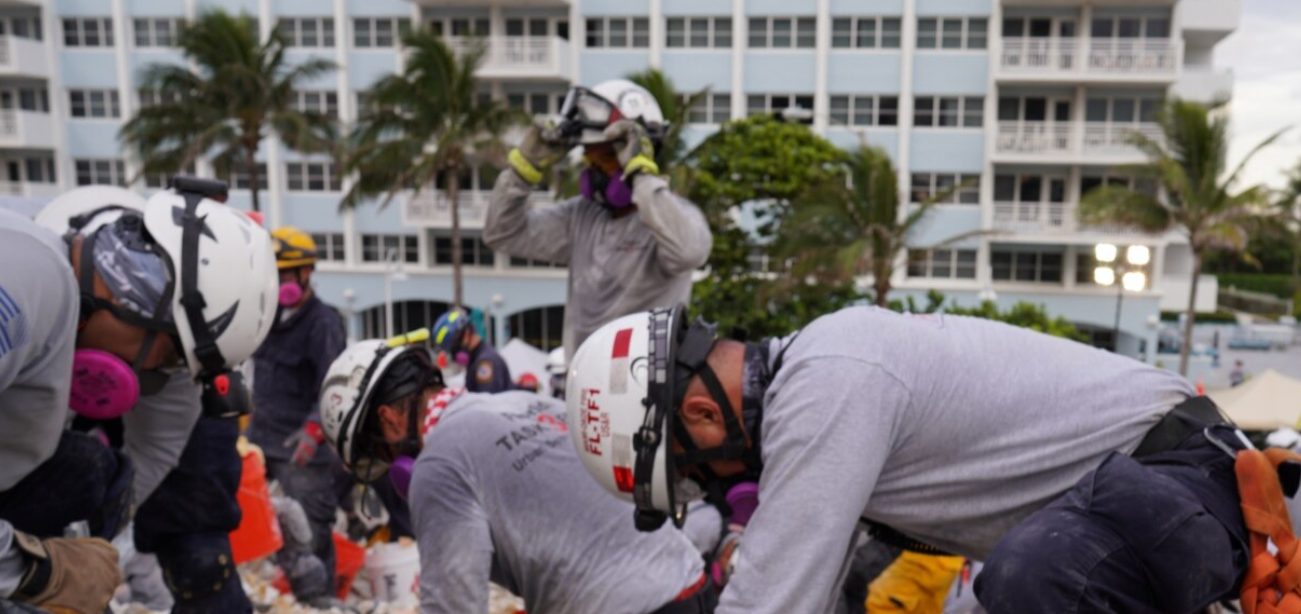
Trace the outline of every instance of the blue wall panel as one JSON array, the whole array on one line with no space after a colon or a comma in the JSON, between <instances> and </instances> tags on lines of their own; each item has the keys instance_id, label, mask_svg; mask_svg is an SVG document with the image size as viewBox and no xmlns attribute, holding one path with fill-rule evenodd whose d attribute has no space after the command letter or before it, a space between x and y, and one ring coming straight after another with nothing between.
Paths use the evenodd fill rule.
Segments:
<instances>
[{"instance_id":1,"label":"blue wall panel","mask_svg":"<svg viewBox=\"0 0 1301 614\"><path fill-rule=\"evenodd\" d=\"M184 17L186 13L184 0L126 0L125 7L127 15L157 17Z\"/></svg>"},{"instance_id":2,"label":"blue wall panel","mask_svg":"<svg viewBox=\"0 0 1301 614\"><path fill-rule=\"evenodd\" d=\"M63 84L65 88L88 88L93 87L118 88L116 64L114 54L110 51L63 50L58 53L59 68L62 72ZM51 92L51 95L64 96L64 92Z\"/></svg>"},{"instance_id":3,"label":"blue wall panel","mask_svg":"<svg viewBox=\"0 0 1301 614\"><path fill-rule=\"evenodd\" d=\"M944 205L933 208L914 230L908 241L909 245L924 247L939 245L960 235L980 230L982 221L981 208L975 205ZM956 248L974 249L978 247L979 239L974 237L952 244Z\"/></svg>"},{"instance_id":4,"label":"blue wall panel","mask_svg":"<svg viewBox=\"0 0 1301 614\"><path fill-rule=\"evenodd\" d=\"M258 0L197 0L197 6L198 12L202 13L206 10L217 9L222 9L231 14L239 14L242 10L255 18L259 15L259 5ZM92 0L98 2L102 2L105 0Z\"/></svg>"},{"instance_id":5,"label":"blue wall panel","mask_svg":"<svg viewBox=\"0 0 1301 614\"><path fill-rule=\"evenodd\" d=\"M137 85L142 83L144 74L151 65L158 64L170 64L184 66L185 62L180 52L174 49L162 49L152 50L146 51L136 50L128 56L128 64L131 75L131 82Z\"/></svg>"},{"instance_id":6,"label":"blue wall panel","mask_svg":"<svg viewBox=\"0 0 1301 614\"><path fill-rule=\"evenodd\" d=\"M300 64L315 59L323 59L331 62L335 61L336 54L334 49L311 50L291 49L285 53L286 62L290 64ZM337 70L329 70L314 79L301 82L301 89L333 89L337 87L339 77Z\"/></svg>"},{"instance_id":7,"label":"blue wall panel","mask_svg":"<svg viewBox=\"0 0 1301 614\"><path fill-rule=\"evenodd\" d=\"M728 0L663 0L662 5L663 14L667 16L692 15L723 15L730 16L732 12L732 2Z\"/></svg>"},{"instance_id":8,"label":"blue wall panel","mask_svg":"<svg viewBox=\"0 0 1301 614\"><path fill-rule=\"evenodd\" d=\"M623 78L630 74L644 70L649 66L649 54L648 50L604 51L582 51L580 61L581 81L584 85L591 86L610 79Z\"/></svg>"},{"instance_id":9,"label":"blue wall panel","mask_svg":"<svg viewBox=\"0 0 1301 614\"><path fill-rule=\"evenodd\" d=\"M914 59L913 92L919 94L983 94L987 91L989 58L987 53L948 53L939 52L935 53L918 53Z\"/></svg>"},{"instance_id":10,"label":"blue wall panel","mask_svg":"<svg viewBox=\"0 0 1301 614\"><path fill-rule=\"evenodd\" d=\"M581 14L585 16L643 16L649 14L649 0L583 0L580 6Z\"/></svg>"},{"instance_id":11,"label":"blue wall panel","mask_svg":"<svg viewBox=\"0 0 1301 614\"><path fill-rule=\"evenodd\" d=\"M54 11L60 17L83 16L95 16L108 17L112 15L111 3L106 0L54 0ZM58 30L61 34L61 25Z\"/></svg>"},{"instance_id":12,"label":"blue wall panel","mask_svg":"<svg viewBox=\"0 0 1301 614\"><path fill-rule=\"evenodd\" d=\"M745 57L744 70L744 89L750 93L783 93L810 94L814 93L816 78L816 60L813 52L794 51L790 52L748 52Z\"/></svg>"},{"instance_id":13,"label":"blue wall panel","mask_svg":"<svg viewBox=\"0 0 1301 614\"><path fill-rule=\"evenodd\" d=\"M117 139L117 133L120 125L117 121L109 120L70 120L65 127L69 146L67 155L71 158L122 158L124 153Z\"/></svg>"},{"instance_id":14,"label":"blue wall panel","mask_svg":"<svg viewBox=\"0 0 1301 614\"><path fill-rule=\"evenodd\" d=\"M346 0L346 13L355 16L386 16L410 17L412 13L412 3L404 0Z\"/></svg>"},{"instance_id":15,"label":"blue wall panel","mask_svg":"<svg viewBox=\"0 0 1301 614\"><path fill-rule=\"evenodd\" d=\"M397 70L397 54L390 50L383 51L362 51L352 52L347 55L349 87L358 91L367 89L379 79Z\"/></svg>"},{"instance_id":16,"label":"blue wall panel","mask_svg":"<svg viewBox=\"0 0 1301 614\"><path fill-rule=\"evenodd\" d=\"M402 203L399 198L395 198L388 206L381 210L377 207L379 201L359 206L357 210L356 225L359 232L379 232L412 234L416 231L401 224L401 209Z\"/></svg>"},{"instance_id":17,"label":"blue wall panel","mask_svg":"<svg viewBox=\"0 0 1301 614\"><path fill-rule=\"evenodd\" d=\"M830 0L830 14L835 15L863 15L890 16L903 15L904 0L871 0L867 2L860 0Z\"/></svg>"},{"instance_id":18,"label":"blue wall panel","mask_svg":"<svg viewBox=\"0 0 1301 614\"><path fill-rule=\"evenodd\" d=\"M828 140L838 147L847 150L857 150L865 140L867 145L883 149L897 166L899 162L898 155L899 133L897 129L866 129L860 130L843 127L829 126L825 135Z\"/></svg>"},{"instance_id":19,"label":"blue wall panel","mask_svg":"<svg viewBox=\"0 0 1301 614\"><path fill-rule=\"evenodd\" d=\"M269 0L272 15L282 16L333 16L334 8L334 2L329 0Z\"/></svg>"},{"instance_id":20,"label":"blue wall panel","mask_svg":"<svg viewBox=\"0 0 1301 614\"><path fill-rule=\"evenodd\" d=\"M991 14L993 0L917 0L916 12L918 16L937 15L976 16L986 16Z\"/></svg>"},{"instance_id":21,"label":"blue wall panel","mask_svg":"<svg viewBox=\"0 0 1301 614\"><path fill-rule=\"evenodd\" d=\"M828 93L833 94L874 93L898 94L901 88L901 54L894 52L870 52L866 53L844 52L832 52L828 59Z\"/></svg>"},{"instance_id":22,"label":"blue wall panel","mask_svg":"<svg viewBox=\"0 0 1301 614\"><path fill-rule=\"evenodd\" d=\"M981 173L983 167L985 142L983 130L968 130L920 129L912 132L909 167L914 171Z\"/></svg>"},{"instance_id":23,"label":"blue wall panel","mask_svg":"<svg viewBox=\"0 0 1301 614\"><path fill-rule=\"evenodd\" d=\"M695 92L707 87L716 92L729 92L731 88L732 64L730 51L709 52L691 51L671 51L667 50L663 53L662 64L663 71L673 80L675 88L682 92Z\"/></svg>"},{"instance_id":24,"label":"blue wall panel","mask_svg":"<svg viewBox=\"0 0 1301 614\"><path fill-rule=\"evenodd\" d=\"M745 5L746 15L759 16L815 15L817 8L817 0L746 0Z\"/></svg>"},{"instance_id":25,"label":"blue wall panel","mask_svg":"<svg viewBox=\"0 0 1301 614\"><path fill-rule=\"evenodd\" d=\"M283 201L282 217L285 224L295 226L307 232L343 232L343 218L338 212L338 205L341 195L327 195L292 193L287 193Z\"/></svg>"}]
</instances>

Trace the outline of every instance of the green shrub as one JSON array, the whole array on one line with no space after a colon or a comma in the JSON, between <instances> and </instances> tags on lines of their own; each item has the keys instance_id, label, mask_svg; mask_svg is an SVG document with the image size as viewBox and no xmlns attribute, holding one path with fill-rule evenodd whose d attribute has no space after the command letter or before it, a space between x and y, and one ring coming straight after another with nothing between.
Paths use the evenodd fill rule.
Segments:
<instances>
[{"instance_id":1,"label":"green shrub","mask_svg":"<svg viewBox=\"0 0 1301 614\"><path fill-rule=\"evenodd\" d=\"M1231 287L1243 290L1270 294L1282 299L1286 299L1292 296L1293 292L1291 276L1280 274L1224 273L1218 275L1220 289L1226 289Z\"/></svg>"},{"instance_id":2,"label":"green shrub","mask_svg":"<svg viewBox=\"0 0 1301 614\"><path fill-rule=\"evenodd\" d=\"M1221 310L1214 313L1199 313L1196 318L1196 323L1224 323L1229 324L1236 323L1236 315L1230 311ZM1177 322L1183 311L1161 311L1161 320L1168 322Z\"/></svg>"}]
</instances>

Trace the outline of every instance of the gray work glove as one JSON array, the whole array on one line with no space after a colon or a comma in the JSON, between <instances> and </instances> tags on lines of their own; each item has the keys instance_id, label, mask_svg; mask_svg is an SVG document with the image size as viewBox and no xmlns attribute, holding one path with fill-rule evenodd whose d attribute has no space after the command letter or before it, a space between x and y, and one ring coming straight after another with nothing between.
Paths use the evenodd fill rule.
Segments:
<instances>
[{"instance_id":1,"label":"gray work glove","mask_svg":"<svg viewBox=\"0 0 1301 614\"><path fill-rule=\"evenodd\" d=\"M654 148L646 129L634 120L622 119L605 128L604 136L610 142L623 169L623 177L626 182L638 173L644 171L656 176L660 171L655 160Z\"/></svg>"},{"instance_id":2,"label":"gray work glove","mask_svg":"<svg viewBox=\"0 0 1301 614\"><path fill-rule=\"evenodd\" d=\"M304 426L284 441L283 446L294 450L291 459L292 464L301 467L306 466L315 457L317 450L324 441L325 437L323 429L319 423L312 421L307 421Z\"/></svg>"},{"instance_id":3,"label":"gray work glove","mask_svg":"<svg viewBox=\"0 0 1301 614\"><path fill-rule=\"evenodd\" d=\"M549 169L564 158L572 147L570 143L561 138L555 127L555 123L552 119L538 118L526 133L521 145L510 152L508 159L512 167L522 179L534 185L540 183Z\"/></svg>"},{"instance_id":4,"label":"gray work glove","mask_svg":"<svg viewBox=\"0 0 1301 614\"><path fill-rule=\"evenodd\" d=\"M54 614L96 614L106 610L122 578L118 565L118 552L110 543L100 538L52 538L43 540L15 531L14 535L15 543L33 562L23 577L18 588L10 599L35 605Z\"/></svg>"}]
</instances>

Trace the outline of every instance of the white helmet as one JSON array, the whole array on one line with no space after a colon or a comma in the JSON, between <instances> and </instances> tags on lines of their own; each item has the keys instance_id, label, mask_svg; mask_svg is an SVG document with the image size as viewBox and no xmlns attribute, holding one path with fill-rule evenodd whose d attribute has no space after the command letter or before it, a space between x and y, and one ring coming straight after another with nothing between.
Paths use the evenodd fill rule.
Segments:
<instances>
[{"instance_id":1,"label":"white helmet","mask_svg":"<svg viewBox=\"0 0 1301 614\"><path fill-rule=\"evenodd\" d=\"M582 130L575 130L570 133L577 136L579 144L592 144L606 142L603 130L615 121L624 118L638 121L644 125L652 138L659 138L663 133L665 122L662 110L652 95L644 88L626 79L616 79L603 82L590 89L579 86L572 88L567 95L560 112L562 121Z\"/></svg>"},{"instance_id":2,"label":"white helmet","mask_svg":"<svg viewBox=\"0 0 1301 614\"><path fill-rule=\"evenodd\" d=\"M570 431L580 459L596 480L608 491L635 504L637 528L653 532L670 517L679 528L685 520L687 503L703 494L696 484L676 471L681 462L697 465L708 460L741 460L745 450L743 439L738 448L732 435L741 436L739 421L724 400L724 414L730 438L723 448L699 451L688 437L676 437L687 453L672 455L669 441L684 431L677 421L677 408L691 378L708 370L705 361L715 342L714 327L699 321L688 326L684 307L630 314L605 325L585 340L571 361L566 393Z\"/></svg>"},{"instance_id":3,"label":"white helmet","mask_svg":"<svg viewBox=\"0 0 1301 614\"><path fill-rule=\"evenodd\" d=\"M267 232L243 213L206 197L224 192L224 183L187 179L180 183L195 188L180 192L171 189L159 192L147 201L121 188L99 186L76 189L51 202L37 217L37 222L54 231L89 235L133 210L143 212L141 222L154 250L160 252L169 276L162 294L170 303L171 324L155 318L133 317L130 322L155 330L164 330L174 336L192 375L214 377L250 357L269 332L277 309L278 279L273 244ZM83 306L96 303L89 289L89 276L83 276ZM85 257L82 266L91 265Z\"/></svg>"},{"instance_id":4,"label":"white helmet","mask_svg":"<svg viewBox=\"0 0 1301 614\"><path fill-rule=\"evenodd\" d=\"M547 370L550 375L564 375L566 371L566 367L565 352L563 347L557 347L548 354L547 363Z\"/></svg>"},{"instance_id":5,"label":"white helmet","mask_svg":"<svg viewBox=\"0 0 1301 614\"><path fill-rule=\"evenodd\" d=\"M430 384L442 386L441 372L429 362L429 350L419 343L429 339L428 328L387 340L364 340L349 346L330 366L322 384L319 402L321 421L326 438L345 464L357 477L375 479L383 475L385 467L371 467L375 461L366 450L367 443L358 436L369 412L377 404L390 402L407 396ZM402 357L424 353L426 361L414 365L409 361L398 361ZM385 376L398 365L402 365L401 377L385 381ZM384 391L377 390L382 382L387 385Z\"/></svg>"}]
</instances>

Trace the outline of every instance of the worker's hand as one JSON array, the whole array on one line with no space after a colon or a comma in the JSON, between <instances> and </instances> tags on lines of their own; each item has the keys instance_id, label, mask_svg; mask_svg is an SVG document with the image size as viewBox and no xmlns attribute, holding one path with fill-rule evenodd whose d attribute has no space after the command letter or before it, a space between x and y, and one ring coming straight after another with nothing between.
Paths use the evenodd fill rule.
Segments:
<instances>
[{"instance_id":1,"label":"worker's hand","mask_svg":"<svg viewBox=\"0 0 1301 614\"><path fill-rule=\"evenodd\" d=\"M509 161L513 169L528 182L535 185L541 182L546 171L560 161L572 148L572 144L561 138L553 120L547 119L538 119L532 125L518 148L512 150L509 155Z\"/></svg>"},{"instance_id":2,"label":"worker's hand","mask_svg":"<svg viewBox=\"0 0 1301 614\"><path fill-rule=\"evenodd\" d=\"M727 585L733 572L738 555L741 536L741 532L729 532L720 541L714 553L710 570L715 585L720 591Z\"/></svg>"},{"instance_id":3,"label":"worker's hand","mask_svg":"<svg viewBox=\"0 0 1301 614\"><path fill-rule=\"evenodd\" d=\"M605 128L604 136L611 144L623 169L624 181L630 181L637 173L645 171L651 174L659 174L659 169L654 159L655 151L648 134L642 125L630 119L622 119Z\"/></svg>"},{"instance_id":4,"label":"worker's hand","mask_svg":"<svg viewBox=\"0 0 1301 614\"><path fill-rule=\"evenodd\" d=\"M305 466L313 459L320 445L324 440L324 434L320 424L313 421L308 421L303 428L293 434L284 441L284 447L294 449L291 460L295 465L300 467Z\"/></svg>"},{"instance_id":5,"label":"worker's hand","mask_svg":"<svg viewBox=\"0 0 1301 614\"><path fill-rule=\"evenodd\" d=\"M55 614L97 614L105 611L122 578L118 563L118 551L108 542L99 538L54 538L41 540L25 534L15 533L21 549L35 561L25 574L12 599L32 604Z\"/></svg>"}]
</instances>

